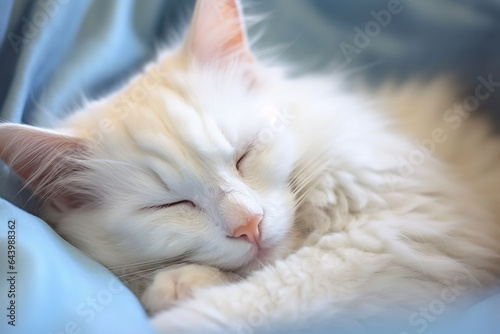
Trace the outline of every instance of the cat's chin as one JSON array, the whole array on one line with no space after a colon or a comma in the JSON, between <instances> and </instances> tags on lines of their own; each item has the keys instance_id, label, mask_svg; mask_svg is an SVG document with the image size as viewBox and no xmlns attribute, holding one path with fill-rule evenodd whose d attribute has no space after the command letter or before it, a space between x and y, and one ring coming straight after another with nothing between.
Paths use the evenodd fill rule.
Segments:
<instances>
[{"instance_id":1,"label":"cat's chin","mask_svg":"<svg viewBox=\"0 0 500 334\"><path fill-rule=\"evenodd\" d=\"M258 246L252 245L252 247L245 256L244 260L241 261L243 264L231 270L239 273L243 275L247 273L251 272L264 267L264 266L269 265L282 258L286 255L282 248L276 245L268 246Z\"/></svg>"}]
</instances>

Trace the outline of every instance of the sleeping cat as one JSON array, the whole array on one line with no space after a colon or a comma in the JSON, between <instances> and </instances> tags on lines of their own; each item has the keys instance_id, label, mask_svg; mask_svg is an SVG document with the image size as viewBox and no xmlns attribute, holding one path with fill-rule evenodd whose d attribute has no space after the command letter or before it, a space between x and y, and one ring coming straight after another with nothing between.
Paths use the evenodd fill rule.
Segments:
<instances>
[{"instance_id":1,"label":"sleeping cat","mask_svg":"<svg viewBox=\"0 0 500 334\"><path fill-rule=\"evenodd\" d=\"M92 103L64 120L53 130L14 124L0 124L0 155L43 201L42 215L63 237L120 276L140 298L146 310L154 315L151 323L161 332L244 332L304 324L310 321L349 323L368 317L408 316L421 306L459 291L463 301L468 293L495 286L500 280L500 197L496 194L500 184L500 139L490 137L487 122L445 113L453 104L454 96L446 80L379 91L376 101L344 91L339 79L310 77L290 78L283 69L262 65L249 49L238 0L199 0L185 40L162 53L157 60L116 93ZM476 90L487 94L489 87L482 85Z\"/></svg>"}]
</instances>

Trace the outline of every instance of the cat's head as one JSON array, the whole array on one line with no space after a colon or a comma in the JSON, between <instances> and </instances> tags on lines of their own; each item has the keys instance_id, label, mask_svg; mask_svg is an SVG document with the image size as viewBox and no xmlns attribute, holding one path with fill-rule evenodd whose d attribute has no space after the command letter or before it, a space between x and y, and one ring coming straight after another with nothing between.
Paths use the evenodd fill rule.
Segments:
<instances>
[{"instance_id":1,"label":"cat's head","mask_svg":"<svg viewBox=\"0 0 500 334\"><path fill-rule=\"evenodd\" d=\"M294 138L288 126L291 112L276 93L270 74L258 66L248 46L237 0L199 0L188 34L182 45L160 56L158 62L149 66L123 89L107 98L92 103L62 122L60 127L53 131L13 124L0 125L0 155L44 201L43 215L65 237L104 264L109 266L171 258L186 253L191 260L230 269L237 269L271 257L289 231L293 216L293 199L288 185L295 159Z\"/></svg>"}]
</instances>

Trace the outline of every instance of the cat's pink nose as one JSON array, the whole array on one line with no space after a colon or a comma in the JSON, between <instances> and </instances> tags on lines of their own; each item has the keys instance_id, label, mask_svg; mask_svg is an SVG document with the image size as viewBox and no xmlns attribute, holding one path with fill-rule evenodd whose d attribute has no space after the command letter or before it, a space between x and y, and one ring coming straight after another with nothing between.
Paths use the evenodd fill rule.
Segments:
<instances>
[{"instance_id":1,"label":"cat's pink nose","mask_svg":"<svg viewBox=\"0 0 500 334\"><path fill-rule=\"evenodd\" d=\"M262 214L254 214L248 218L244 224L236 228L233 232L232 237L237 238L242 238L255 245L259 245L260 239L260 232L258 227L263 218Z\"/></svg>"}]
</instances>

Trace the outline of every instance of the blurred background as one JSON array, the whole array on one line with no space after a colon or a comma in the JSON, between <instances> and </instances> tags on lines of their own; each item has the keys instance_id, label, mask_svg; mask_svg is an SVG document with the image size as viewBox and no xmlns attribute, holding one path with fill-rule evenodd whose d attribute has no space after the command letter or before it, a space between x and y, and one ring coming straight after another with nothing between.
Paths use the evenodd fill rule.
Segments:
<instances>
[{"instance_id":1,"label":"blurred background","mask_svg":"<svg viewBox=\"0 0 500 334\"><path fill-rule=\"evenodd\" d=\"M432 77L441 74L452 74L463 88L466 95L473 93L479 75L486 77L490 74L500 82L500 0L367 0L345 1L317 0L242 0L247 14L264 14L264 20L248 30L251 37L263 33L254 46L265 55L286 60L296 66L299 72L321 71L322 73L340 71L347 74L347 79L365 78L375 85L389 78L406 79L416 77ZM170 40L171 34L182 31L191 14L195 0L0 0L0 36L3 42L0 49L0 116L10 121L31 123L36 122L44 123L42 111L57 115L73 109L83 97L94 98L112 89L153 58L158 48ZM500 125L500 114L494 111L500 100L500 94L495 94L482 105L484 111L489 109Z\"/></svg>"}]
</instances>

